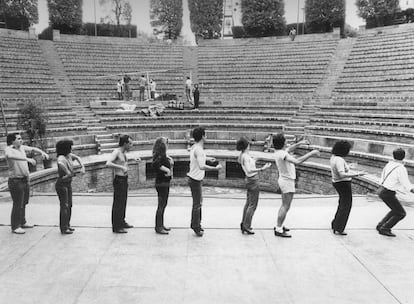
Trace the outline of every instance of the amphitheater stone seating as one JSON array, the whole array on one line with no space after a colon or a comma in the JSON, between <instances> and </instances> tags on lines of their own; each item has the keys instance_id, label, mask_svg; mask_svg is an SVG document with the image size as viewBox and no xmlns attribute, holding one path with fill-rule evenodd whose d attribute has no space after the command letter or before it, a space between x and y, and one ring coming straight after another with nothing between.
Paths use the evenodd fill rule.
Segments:
<instances>
[{"instance_id":1,"label":"amphitheater stone seating","mask_svg":"<svg viewBox=\"0 0 414 304\"><path fill-rule=\"evenodd\" d=\"M54 44L63 63L66 72L72 84L75 88L79 96L84 96L114 98L116 94L116 84L120 77L116 74L131 73L138 73L130 76L132 80L130 84L133 90L138 88L137 80L141 74L146 75L146 71L150 71L149 77L154 79L157 84L157 92L161 94L165 93L182 94L184 89L183 52L183 47L177 45L151 44L125 39L112 42L93 42L55 41ZM114 76L98 78L97 77L112 75Z\"/></svg>"},{"instance_id":2,"label":"amphitheater stone seating","mask_svg":"<svg viewBox=\"0 0 414 304\"><path fill-rule=\"evenodd\" d=\"M413 69L414 65L413 61L414 57L414 25L408 25L403 27L398 32L378 29L368 31L367 33L358 37L355 45L346 63L345 68L339 79L334 91L338 95L346 94L349 95L381 96L388 95L401 95L410 96L414 91L414 74Z\"/></svg>"},{"instance_id":3,"label":"amphitheater stone seating","mask_svg":"<svg viewBox=\"0 0 414 304\"><path fill-rule=\"evenodd\" d=\"M59 92L48 65L43 56L37 40L30 39L16 38L0 36L0 98L11 97L56 97L61 96Z\"/></svg>"},{"instance_id":4,"label":"amphitheater stone seating","mask_svg":"<svg viewBox=\"0 0 414 304\"><path fill-rule=\"evenodd\" d=\"M333 39L327 39L319 41L308 41L296 42L272 40L242 39L238 41L232 41L230 45L227 41L215 42L206 42L198 47L198 55L199 80L203 87L203 95L212 100L219 99L226 101L237 101L241 98L261 99L270 98L280 95L306 96L313 93L323 77L332 56L336 49L337 41Z\"/></svg>"}]
</instances>

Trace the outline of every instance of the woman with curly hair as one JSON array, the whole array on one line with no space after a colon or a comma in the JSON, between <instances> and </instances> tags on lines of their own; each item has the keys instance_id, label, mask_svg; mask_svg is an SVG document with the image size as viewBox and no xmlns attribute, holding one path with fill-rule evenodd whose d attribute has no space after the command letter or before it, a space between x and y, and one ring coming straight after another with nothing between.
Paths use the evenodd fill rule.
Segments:
<instances>
[{"instance_id":1,"label":"woman with curly hair","mask_svg":"<svg viewBox=\"0 0 414 304\"><path fill-rule=\"evenodd\" d=\"M81 167L81 173L85 173L85 169L79 157L72 153L73 140L64 139L57 142L56 147L57 158L58 174L58 178L55 184L55 188L60 202L60 229L62 234L72 234L75 229L70 226L70 222L72 210L72 185L71 187L72 178L75 174L73 161L76 160Z\"/></svg>"},{"instance_id":2,"label":"woman with curly hair","mask_svg":"<svg viewBox=\"0 0 414 304\"><path fill-rule=\"evenodd\" d=\"M167 154L168 139L164 137L160 137L156 139L153 148L153 167L156 172L155 187L157 191L158 197L158 205L156 213L155 222L155 229L156 233L161 234L168 234L171 229L164 226L164 215L165 209L167 205L169 195L170 183L172 176L173 165L174 163L171 157L170 158Z\"/></svg>"},{"instance_id":3,"label":"woman with curly hair","mask_svg":"<svg viewBox=\"0 0 414 304\"><path fill-rule=\"evenodd\" d=\"M350 167L346 162L344 158L350 153L351 145L348 141L340 140L335 143L332 149L330 161L332 180L333 185L339 196L338 207L334 218L330 224L334 234L343 235L343 236L348 234L344 232L352 206L352 191L351 182L353 177L361 176L365 174L365 172L358 172L352 171Z\"/></svg>"}]
</instances>

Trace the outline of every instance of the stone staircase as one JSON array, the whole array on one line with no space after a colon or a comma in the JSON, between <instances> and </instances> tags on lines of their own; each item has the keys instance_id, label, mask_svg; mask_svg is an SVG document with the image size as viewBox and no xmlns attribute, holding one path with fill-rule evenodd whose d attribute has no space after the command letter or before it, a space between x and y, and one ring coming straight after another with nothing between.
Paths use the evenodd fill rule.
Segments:
<instances>
[{"instance_id":1,"label":"stone staircase","mask_svg":"<svg viewBox=\"0 0 414 304\"><path fill-rule=\"evenodd\" d=\"M66 73L64 67L58 54L52 41L44 40L40 40L38 41L44 57L49 66L50 70L52 73L57 86L61 94L61 97L76 97L76 90L72 85L69 78Z\"/></svg>"},{"instance_id":2,"label":"stone staircase","mask_svg":"<svg viewBox=\"0 0 414 304\"><path fill-rule=\"evenodd\" d=\"M311 102L318 101L324 104L329 103L331 99L333 90L335 89L338 80L344 69L347 60L351 52L353 47L357 40L356 38L348 38L339 40L336 51L332 58L325 75L323 79L320 84L315 91L314 97Z\"/></svg>"},{"instance_id":3,"label":"stone staircase","mask_svg":"<svg viewBox=\"0 0 414 304\"><path fill-rule=\"evenodd\" d=\"M96 137L96 141L98 145L98 154L109 153L111 153L117 146L118 148L118 144L116 140L112 134L107 133L103 133L101 134L97 134Z\"/></svg>"},{"instance_id":4,"label":"stone staircase","mask_svg":"<svg viewBox=\"0 0 414 304\"><path fill-rule=\"evenodd\" d=\"M308 105L303 105L297 113L292 117L290 119L288 123L284 129L284 133L288 142L293 142L297 138L304 135L304 127L308 125L310 121L311 116L315 114L318 109L318 107L312 104Z\"/></svg>"}]
</instances>

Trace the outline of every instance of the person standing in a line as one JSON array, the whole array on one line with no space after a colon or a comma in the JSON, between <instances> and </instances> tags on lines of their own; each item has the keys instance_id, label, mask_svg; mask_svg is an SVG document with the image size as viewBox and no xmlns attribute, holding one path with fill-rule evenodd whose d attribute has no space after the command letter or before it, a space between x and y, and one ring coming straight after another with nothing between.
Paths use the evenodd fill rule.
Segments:
<instances>
[{"instance_id":1,"label":"person standing in a line","mask_svg":"<svg viewBox=\"0 0 414 304\"><path fill-rule=\"evenodd\" d=\"M190 78L191 77L187 77L185 84L185 90L187 101L188 102L191 104L192 104L191 90L192 88L192 82Z\"/></svg>"},{"instance_id":2,"label":"person standing in a line","mask_svg":"<svg viewBox=\"0 0 414 304\"><path fill-rule=\"evenodd\" d=\"M113 151L109 159L106 164L109 167L113 169L113 185L114 189L112 211L112 229L114 233L127 233L126 229L134 227L125 221L126 208L128 193L128 159L126 154L132 147L133 143L131 139L128 135L122 135L119 140L119 147ZM141 161L138 157L136 160Z\"/></svg>"},{"instance_id":3,"label":"person standing in a line","mask_svg":"<svg viewBox=\"0 0 414 304\"><path fill-rule=\"evenodd\" d=\"M238 158L238 160L241 165L246 177L247 199L243 211L242 221L240 225L241 230L243 234L246 233L250 235L254 234L251 227L252 219L258 204L259 194L260 191L259 186L259 181L258 172L265 170L271 167L271 163L266 163L262 168L256 168L256 161L250 154L250 143L246 137L241 137L236 144L236 149L241 152Z\"/></svg>"},{"instance_id":4,"label":"person standing in a line","mask_svg":"<svg viewBox=\"0 0 414 304\"><path fill-rule=\"evenodd\" d=\"M156 213L155 224L155 229L156 233L161 234L168 234L171 229L164 226L164 213L168 202L170 183L172 176L173 165L174 163L171 157L167 156L168 139L164 137L156 138L153 148L153 166L156 172L155 185L156 190L158 195L158 205Z\"/></svg>"},{"instance_id":5,"label":"person standing in a line","mask_svg":"<svg viewBox=\"0 0 414 304\"><path fill-rule=\"evenodd\" d=\"M216 162L214 158L207 158L204 149L204 143L206 139L205 129L201 127L198 127L193 130L192 134L195 141L190 151L190 170L187 174L188 178L188 183L190 187L193 201L191 223L191 229L193 229L196 235L200 237L203 236L204 230L201 226L202 208L202 181L205 175L205 170L219 170L223 167L219 164L215 166L210 166L206 164L206 161Z\"/></svg>"},{"instance_id":6,"label":"person standing in a line","mask_svg":"<svg viewBox=\"0 0 414 304\"><path fill-rule=\"evenodd\" d=\"M350 167L346 162L344 158L350 153L351 145L348 141L340 140L335 143L332 149L330 161L332 180L333 185L339 196L338 207L334 218L330 224L334 234L342 235L344 236L348 234L344 232L352 206L352 190L351 183L353 177L361 176L365 174L364 172L359 172L351 171Z\"/></svg>"},{"instance_id":7,"label":"person standing in a line","mask_svg":"<svg viewBox=\"0 0 414 304\"><path fill-rule=\"evenodd\" d=\"M193 91L194 105L194 109L198 109L199 107L199 105L200 93L198 84L195 84L194 87Z\"/></svg>"},{"instance_id":8,"label":"person standing in a line","mask_svg":"<svg viewBox=\"0 0 414 304\"><path fill-rule=\"evenodd\" d=\"M406 212L396 196L396 191L403 189L412 193L414 193L414 186L409 179L407 170L404 165L403 161L405 157L405 151L400 148L393 150L393 160L388 163L384 168L381 175L381 188L379 194L379 196L383 201L391 210L378 224L376 228L379 234L391 237L395 237L396 236L391 230L394 226L406 216Z\"/></svg>"},{"instance_id":9,"label":"person standing in a line","mask_svg":"<svg viewBox=\"0 0 414 304\"><path fill-rule=\"evenodd\" d=\"M287 233L289 229L283 226L287 213L290 209L295 191L295 184L296 176L295 165L300 164L313 156L319 156L319 150L313 150L303 156L296 158L289 153L293 151L300 145L309 143L305 140L301 141L286 148L286 140L283 134L278 133L273 138L273 145L275 150L274 155L275 160L279 174L278 183L282 197L282 204L278 212L277 225L274 229L275 236L282 237L291 237L291 235Z\"/></svg>"},{"instance_id":10,"label":"person standing in a line","mask_svg":"<svg viewBox=\"0 0 414 304\"><path fill-rule=\"evenodd\" d=\"M55 188L60 202L60 230L62 234L72 234L75 229L71 227L70 223L72 211L72 177L75 176L74 165L74 159L78 162L81 167L81 174L85 173L85 169L81 161L80 157L72 153L73 140L59 140L56 145L57 162L58 170L58 178L55 184Z\"/></svg>"},{"instance_id":11,"label":"person standing in a line","mask_svg":"<svg viewBox=\"0 0 414 304\"><path fill-rule=\"evenodd\" d=\"M9 133L6 138L7 146L5 149L5 156L8 166L8 186L13 203L11 214L11 231L16 234L24 234L26 228L33 228L33 225L28 224L26 220L26 206L29 201L30 184L29 183L29 171L28 162L36 166L36 161L31 158L27 158L26 152L36 152L42 155L43 159L48 159L49 157L45 152L37 148L24 145L20 133Z\"/></svg>"}]
</instances>

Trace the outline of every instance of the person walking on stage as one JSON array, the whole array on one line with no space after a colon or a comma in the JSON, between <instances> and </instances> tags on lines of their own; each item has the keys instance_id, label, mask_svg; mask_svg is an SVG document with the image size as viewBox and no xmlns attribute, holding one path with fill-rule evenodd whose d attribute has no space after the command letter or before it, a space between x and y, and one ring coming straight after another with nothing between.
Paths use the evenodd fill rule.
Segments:
<instances>
[{"instance_id":1,"label":"person walking on stage","mask_svg":"<svg viewBox=\"0 0 414 304\"><path fill-rule=\"evenodd\" d=\"M73 160L76 160L81 167L81 174L85 173L85 169L79 157L72 153L73 140L59 140L56 145L57 162L58 170L58 178L55 184L55 188L60 202L60 230L62 234L72 234L75 229L71 227L70 223L72 211L72 177L75 176Z\"/></svg>"},{"instance_id":2,"label":"person walking on stage","mask_svg":"<svg viewBox=\"0 0 414 304\"><path fill-rule=\"evenodd\" d=\"M174 163L172 158L167 155L168 139L164 137L159 137L161 138L157 138L154 144L152 153L153 157L153 167L156 173L155 183L155 187L158 195L158 205L156 213L155 222L155 229L156 233L161 234L168 234L171 229L164 226L164 213L168 202L170 183L172 176L173 165Z\"/></svg>"},{"instance_id":3,"label":"person walking on stage","mask_svg":"<svg viewBox=\"0 0 414 304\"><path fill-rule=\"evenodd\" d=\"M206 139L205 129L201 127L198 127L193 130L192 134L195 141L190 151L190 170L187 174L188 178L188 183L191 190L193 203L192 207L191 226L197 236L202 237L205 230L201 227L202 207L202 181L205 175L205 170L219 170L223 167L219 164L215 166L206 165L206 161L215 162L215 158L207 158L204 149L204 143Z\"/></svg>"},{"instance_id":4,"label":"person walking on stage","mask_svg":"<svg viewBox=\"0 0 414 304\"><path fill-rule=\"evenodd\" d=\"M246 202L243 210L242 221L240 225L241 230L243 234L246 233L250 235L254 234L251 227L252 219L258 204L259 194L259 181L258 172L265 170L271 167L271 163L266 163L262 168L256 168L256 161L250 154L250 143L246 137L241 137L236 144L236 149L241 152L238 159L246 176L246 180L247 196Z\"/></svg>"},{"instance_id":5,"label":"person walking on stage","mask_svg":"<svg viewBox=\"0 0 414 304\"><path fill-rule=\"evenodd\" d=\"M282 237L291 237L291 235L287 233L289 229L283 226L287 213L290 209L295 191L295 182L296 176L295 165L300 164L313 156L319 156L319 150L313 150L303 156L296 158L288 153L295 151L294 150L300 145L308 143L305 139L286 148L286 140L283 134L278 133L273 138L273 145L275 150L274 157L279 174L278 183L282 196L282 204L278 212L277 225L274 229L275 236Z\"/></svg>"},{"instance_id":6,"label":"person walking on stage","mask_svg":"<svg viewBox=\"0 0 414 304\"><path fill-rule=\"evenodd\" d=\"M405 167L403 161L405 157L405 151L400 148L393 150L393 160L388 163L384 168L381 175L381 188L379 194L379 196L391 210L378 224L376 228L381 235L392 237L396 236L391 230L394 226L406 216L406 212L396 196L396 191L403 189L412 193L414 193L414 185L409 181L407 169Z\"/></svg>"},{"instance_id":7,"label":"person walking on stage","mask_svg":"<svg viewBox=\"0 0 414 304\"><path fill-rule=\"evenodd\" d=\"M113 169L113 187L114 189L112 211L112 229L114 233L127 233L126 229L134 227L128 224L125 220L126 207L128 194L128 159L126 154L132 147L133 143L131 139L128 135L122 135L119 140L119 147L113 151L105 166L107 166ZM141 161L138 157L135 161Z\"/></svg>"},{"instance_id":8,"label":"person walking on stage","mask_svg":"<svg viewBox=\"0 0 414 304\"><path fill-rule=\"evenodd\" d=\"M343 235L348 235L344 232L352 206L352 191L351 182L353 177L361 176L365 174L364 172L359 172L351 171L350 167L346 162L344 158L350 153L351 145L348 141L340 140L335 143L332 149L332 155L330 159L330 163L333 185L339 196L338 207L334 218L330 224L334 234Z\"/></svg>"},{"instance_id":9,"label":"person walking on stage","mask_svg":"<svg viewBox=\"0 0 414 304\"><path fill-rule=\"evenodd\" d=\"M33 228L33 225L28 224L26 220L26 206L29 201L29 194L30 190L29 181L29 171L28 162L36 166L36 161L31 158L27 158L26 152L36 152L42 155L43 159L48 159L49 157L45 152L37 148L24 145L20 133L9 133L6 138L7 146L5 149L5 156L8 166L8 186L13 203L11 215L11 231L16 234L24 234L26 228Z\"/></svg>"}]
</instances>

